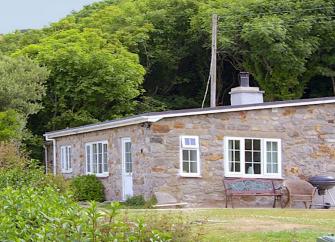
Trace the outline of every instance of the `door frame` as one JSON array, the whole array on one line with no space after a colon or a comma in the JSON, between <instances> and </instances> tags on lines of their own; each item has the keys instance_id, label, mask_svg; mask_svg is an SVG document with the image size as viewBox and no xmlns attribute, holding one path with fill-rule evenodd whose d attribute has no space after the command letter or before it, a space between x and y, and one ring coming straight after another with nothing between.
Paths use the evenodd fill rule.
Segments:
<instances>
[{"instance_id":1,"label":"door frame","mask_svg":"<svg viewBox=\"0 0 335 242\"><path fill-rule=\"evenodd\" d=\"M129 142L131 143L131 138L129 137L122 137L121 140L121 152L122 152L121 156L122 168L121 172L122 178L122 200L125 201L126 199L125 189L126 183L125 185L126 168L125 163L126 159L125 154L125 144ZM132 178L133 171L132 169L131 176ZM132 188L131 188L133 191L133 184L132 182ZM131 153L132 155L132 152Z\"/></svg>"}]
</instances>

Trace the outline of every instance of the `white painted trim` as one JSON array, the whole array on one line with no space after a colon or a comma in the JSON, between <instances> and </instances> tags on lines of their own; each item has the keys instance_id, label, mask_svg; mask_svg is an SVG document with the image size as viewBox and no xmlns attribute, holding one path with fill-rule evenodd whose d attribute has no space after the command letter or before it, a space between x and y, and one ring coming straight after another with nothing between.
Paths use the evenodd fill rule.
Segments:
<instances>
[{"instance_id":1,"label":"white painted trim","mask_svg":"<svg viewBox=\"0 0 335 242\"><path fill-rule=\"evenodd\" d=\"M72 173L72 151L71 145L63 145L61 146L60 147L60 160L61 168L61 172L65 174ZM63 158L62 154L64 151L65 149L65 156L67 153L69 156L70 157L66 157L66 162L68 163L67 165L68 167L71 166L71 168L67 169L64 169L63 162ZM67 152L68 150L68 153Z\"/></svg>"},{"instance_id":2,"label":"white painted trim","mask_svg":"<svg viewBox=\"0 0 335 242\"><path fill-rule=\"evenodd\" d=\"M101 140L97 141L94 141L85 143L85 165L85 171L86 175L94 175L97 177L108 177L109 175L109 162L108 145L108 141L106 140ZM92 163L93 165L93 144L99 144L97 143L102 143L102 150L105 143L106 145L107 143L107 170L106 172L104 171L101 173L96 173L92 172L93 168ZM90 172L87 171L87 147L90 147ZM104 170L104 163L102 165L102 170ZM97 160L97 165L98 165L98 161ZM98 169L98 167L97 166L97 171Z\"/></svg>"},{"instance_id":3,"label":"white painted trim","mask_svg":"<svg viewBox=\"0 0 335 242\"><path fill-rule=\"evenodd\" d=\"M125 193L125 176L127 175L131 176L132 180L134 180L133 179L132 174L133 176L133 169L131 173L126 173L126 169L125 162L126 159L125 154L125 144L128 142L132 143L131 142L131 138L129 137L125 137L121 138L121 164L122 169L121 173L122 179L122 201L126 201L127 199L127 197ZM133 192L133 186L132 187L132 194ZM132 156L132 151L131 154ZM132 182L133 185L133 181Z\"/></svg>"},{"instance_id":4,"label":"white painted trim","mask_svg":"<svg viewBox=\"0 0 335 242\"><path fill-rule=\"evenodd\" d=\"M56 165L56 151L57 153L56 144L56 140L48 137L46 135L46 141L52 141L53 145L53 174L56 175L56 170L57 172Z\"/></svg>"},{"instance_id":5,"label":"white painted trim","mask_svg":"<svg viewBox=\"0 0 335 242\"><path fill-rule=\"evenodd\" d=\"M164 118L168 118L184 116L189 116L211 114L220 113L224 113L255 110L268 109L282 108L287 107L295 107L312 105L327 104L335 103L335 97L334 99L316 100L302 100L299 102L279 103L275 103L271 104L263 103L263 105L244 106L238 107L228 106L224 106L221 108L205 110L197 109L197 111L191 111L189 110L184 112L170 113L157 113L157 115L153 115L147 116L147 115L132 117L120 120L118 120L102 123L75 128L49 132L45 134L46 140L58 137L96 131L131 125L147 122L156 122Z\"/></svg>"},{"instance_id":6,"label":"white painted trim","mask_svg":"<svg viewBox=\"0 0 335 242\"><path fill-rule=\"evenodd\" d=\"M180 159L180 163L179 176L184 177L201 177L201 168L200 151L200 147L199 136L181 135L179 139ZM189 150L196 150L197 152L197 173L184 173L183 170L183 155L182 153L184 149ZM193 147L185 146L187 147L183 147L183 139L185 138L195 138L196 140L197 147L191 146Z\"/></svg>"},{"instance_id":7,"label":"white painted trim","mask_svg":"<svg viewBox=\"0 0 335 242\"><path fill-rule=\"evenodd\" d=\"M282 150L281 143L281 139L264 138L252 137L238 137L228 136L224 138L224 173L225 177L230 177L239 178L239 177L246 178L259 178L278 179L282 179L282 160L281 162L282 156L281 157ZM257 139L261 140L261 174L245 174L245 159L244 155L245 147L245 139ZM278 142L278 166L279 172L276 174L270 173L266 173L266 160L264 156L266 151L265 142L267 141L273 141ZM229 140L240 140L240 160L241 172L229 172L228 149L228 144Z\"/></svg>"}]
</instances>

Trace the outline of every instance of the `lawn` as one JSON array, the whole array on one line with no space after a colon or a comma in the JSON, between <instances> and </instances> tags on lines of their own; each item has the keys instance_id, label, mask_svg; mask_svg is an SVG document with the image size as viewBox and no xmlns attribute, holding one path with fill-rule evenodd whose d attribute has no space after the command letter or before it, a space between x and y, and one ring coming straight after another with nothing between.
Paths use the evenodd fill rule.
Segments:
<instances>
[{"instance_id":1,"label":"lawn","mask_svg":"<svg viewBox=\"0 0 335 242\"><path fill-rule=\"evenodd\" d=\"M125 209L122 213L131 218L141 218L152 221L156 219L162 221L162 216L165 219L182 221L194 234L198 234L198 241L258 241L278 241L282 242L287 241L311 241L315 242L317 237L335 232L335 210L322 210L310 209L312 210L296 209L178 209L174 210L136 209Z\"/></svg>"}]
</instances>

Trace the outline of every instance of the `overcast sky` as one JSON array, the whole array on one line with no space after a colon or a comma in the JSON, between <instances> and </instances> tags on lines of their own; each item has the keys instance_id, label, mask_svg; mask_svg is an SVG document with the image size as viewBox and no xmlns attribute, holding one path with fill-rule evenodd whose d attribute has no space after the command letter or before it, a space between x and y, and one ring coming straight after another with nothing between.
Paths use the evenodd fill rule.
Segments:
<instances>
[{"instance_id":1,"label":"overcast sky","mask_svg":"<svg viewBox=\"0 0 335 242\"><path fill-rule=\"evenodd\" d=\"M48 25L53 22L55 22L69 14L73 10L80 10L82 7L91 3L99 1L100 0L0 0L0 33L7 33L12 32L19 29L40 28Z\"/></svg>"}]
</instances>

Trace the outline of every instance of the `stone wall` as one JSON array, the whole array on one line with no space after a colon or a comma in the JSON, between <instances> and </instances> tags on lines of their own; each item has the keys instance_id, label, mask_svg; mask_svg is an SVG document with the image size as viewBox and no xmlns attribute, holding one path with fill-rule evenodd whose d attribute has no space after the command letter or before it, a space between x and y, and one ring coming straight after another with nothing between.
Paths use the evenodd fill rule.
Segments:
<instances>
[{"instance_id":1,"label":"stone wall","mask_svg":"<svg viewBox=\"0 0 335 242\"><path fill-rule=\"evenodd\" d=\"M72 173L63 174L66 178L70 178L74 176L85 174L85 166L86 162L85 157L85 144L89 142L101 141L108 140L108 152L109 176L104 178L100 178L105 187L106 200L122 200L122 160L121 155L122 149L121 138L130 137L132 141L133 169L135 171L133 175L134 183L134 194L144 194L144 188L148 186L145 175L149 169L148 154L148 148L147 143L149 139L146 134L147 130L140 125L134 125L125 127L92 132L88 133L74 135L57 138L57 173L61 174L60 153L60 147L63 145L71 145L72 159Z\"/></svg>"},{"instance_id":2,"label":"stone wall","mask_svg":"<svg viewBox=\"0 0 335 242\"><path fill-rule=\"evenodd\" d=\"M152 136L150 147L152 151L151 161L152 165L151 176L154 191L164 191L175 195L179 200L190 203L194 206L223 206L224 194L222 180L224 176L223 153L223 140L225 136L265 138L278 138L282 140L282 173L284 178L296 176L304 179L313 175L327 173L335 176L335 104L269 109L193 116L164 119L151 126ZM199 135L200 143L201 178L187 178L178 176L179 170L179 135ZM256 198L249 197L240 201L242 206L252 201L254 205L272 204L267 198Z\"/></svg>"},{"instance_id":3,"label":"stone wall","mask_svg":"<svg viewBox=\"0 0 335 242\"><path fill-rule=\"evenodd\" d=\"M72 145L73 159L73 173L65 176L84 174L85 162L84 146L86 142L102 140L108 140L109 164L109 170L110 174L108 178L101 178L105 184L107 199L121 199L122 192L121 165L121 137L131 137L133 157L134 194L144 194L146 198L150 197L155 191L166 192L174 196L180 201L187 202L192 206L199 206L204 207L224 205L224 193L222 180L224 176L223 153L223 140L225 136L251 137L258 138L278 138L282 140L282 172L284 177L295 177L306 178L312 175L326 173L335 175L335 104L330 104L321 105L268 109L171 118L166 118L150 125L137 125L63 137L57 139L57 150L60 155L60 145ZM199 135L200 143L201 177L197 178L187 178L179 176L180 153L179 140L181 135ZM248 204L257 205L271 205L271 200L261 197L256 199L251 197L240 200L241 207Z\"/></svg>"}]
</instances>

